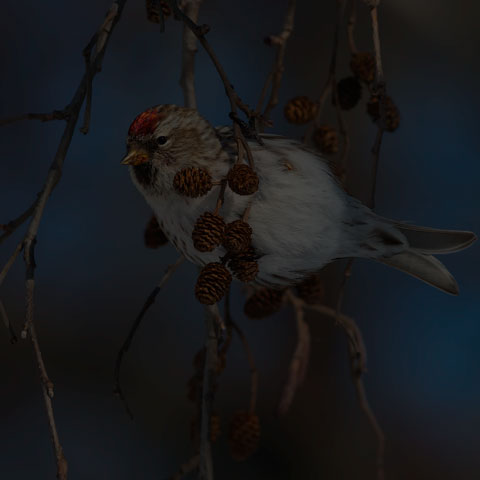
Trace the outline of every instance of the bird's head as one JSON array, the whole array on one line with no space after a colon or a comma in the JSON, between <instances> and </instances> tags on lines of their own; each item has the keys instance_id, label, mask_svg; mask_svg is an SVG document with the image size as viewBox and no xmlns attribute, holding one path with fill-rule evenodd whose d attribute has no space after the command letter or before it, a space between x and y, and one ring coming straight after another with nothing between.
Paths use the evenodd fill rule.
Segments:
<instances>
[{"instance_id":1,"label":"bird's head","mask_svg":"<svg viewBox=\"0 0 480 480\"><path fill-rule=\"evenodd\" d=\"M148 109L137 116L129 127L127 141L127 154L121 163L131 166L132 178L139 188L151 194L165 192L172 188L172 181L176 172L185 167L195 166L210 169L215 168L215 162L219 157L222 149L214 129L196 110L174 105L159 105Z\"/></svg>"}]
</instances>

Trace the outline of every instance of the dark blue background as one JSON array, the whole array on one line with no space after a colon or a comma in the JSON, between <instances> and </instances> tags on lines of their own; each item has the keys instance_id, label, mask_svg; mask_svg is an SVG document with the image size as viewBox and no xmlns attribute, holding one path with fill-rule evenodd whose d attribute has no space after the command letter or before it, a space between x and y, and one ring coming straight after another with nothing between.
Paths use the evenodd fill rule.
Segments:
<instances>
[{"instance_id":1,"label":"dark blue background","mask_svg":"<svg viewBox=\"0 0 480 480\"><path fill-rule=\"evenodd\" d=\"M91 131L86 137L77 132L66 160L63 179L51 198L40 226L37 250L36 323L49 374L56 385L55 405L59 430L73 479L165 479L190 455L189 426L194 409L186 400L186 383L192 372L191 360L204 337L203 312L192 296L197 269L185 264L160 295L126 359L123 381L137 419L132 425L111 392L114 356L143 300L176 254L172 246L153 252L143 247L142 231L150 213L119 161L124 153L125 133L133 117L151 104L183 102L179 86L181 25L169 19L165 34L145 20L144 1L130 1L112 37L101 74L95 79ZM478 246L443 259L456 277L462 290L459 297L451 297L400 273L372 263L356 261L346 292L345 311L356 318L364 333L370 362L365 386L387 436L387 473L389 479L480 479L480 387ZM478 51L478 6L470 1L425 3L404 0L381 5L380 24L385 71L389 91L402 111L401 129L385 136L378 178L377 211L385 216L437 227L480 230L478 113L480 109ZM234 291L234 313L249 338L260 372L259 411L263 428L262 448L251 460L239 466L229 459L224 439L213 448L218 479L369 479L374 477L375 439L356 402L350 379L344 335L329 319L310 318L314 347L307 381L286 418L275 418L275 409L295 340L295 327L290 310L257 323L243 317L241 291ZM0 116L62 108L70 99L83 72L82 49L103 18L111 1L45 2L3 0L0 12L1 37ZM0 473L7 479L54 478L55 468L31 346L25 341L11 347L6 331L0 328ZM201 10L201 21L211 25L210 40L240 96L254 105L274 55L261 38L280 29L286 1L240 2L207 0ZM0 222L8 221L30 204L42 184L64 126L60 123L23 122L0 129ZM335 2L299 2L295 31L288 46L281 102L301 93L317 97L326 77L332 38ZM351 167L355 193L362 197L368 189L370 152L375 133L362 105L346 115L352 139ZM248 406L248 369L239 342L235 340L216 401L226 428L232 410ZM228 104L216 72L202 50L197 57L198 108L214 125L228 122ZM10 316L20 329L24 314L24 268L18 261L0 292ZM362 50L372 48L367 9L359 2L357 42ZM274 112L275 131L300 138L304 129L285 124L281 106ZM345 31L340 38L339 76L349 74ZM5 262L18 240L20 232L0 247L0 261Z\"/></svg>"}]
</instances>

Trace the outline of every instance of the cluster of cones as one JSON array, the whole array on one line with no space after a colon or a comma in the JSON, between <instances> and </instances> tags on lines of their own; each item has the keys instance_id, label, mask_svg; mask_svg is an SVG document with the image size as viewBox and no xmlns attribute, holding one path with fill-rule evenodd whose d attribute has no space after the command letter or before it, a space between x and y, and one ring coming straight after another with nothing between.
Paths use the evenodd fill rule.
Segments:
<instances>
[{"instance_id":1,"label":"cluster of cones","mask_svg":"<svg viewBox=\"0 0 480 480\"><path fill-rule=\"evenodd\" d=\"M336 83L336 92L331 96L334 104L338 101L340 108L344 110L352 110L361 99L363 83L371 91L375 76L375 58L370 52L357 52L352 54L350 65L353 75L344 78ZM308 123L314 119L318 110L318 104L306 96L298 96L288 101L284 108L284 115L288 122L299 125ZM313 136L315 143L321 152L327 155L338 153L339 141L336 129L330 125L321 125L315 131ZM398 128L400 120L399 110L391 98L387 95L384 99L385 117L385 130L392 132ZM381 118L379 96L371 93L367 106L367 112L373 121L376 122Z\"/></svg>"},{"instance_id":2,"label":"cluster of cones","mask_svg":"<svg viewBox=\"0 0 480 480\"><path fill-rule=\"evenodd\" d=\"M254 280L258 272L257 256L251 244L252 228L244 219L239 219L227 224L219 213L218 208L213 212L206 211L197 219L192 234L193 246L200 252L210 252L222 245L228 253L218 262L211 262L204 266L198 278L195 289L195 295L202 304L211 305L217 302L224 296L230 285L232 278L230 271L242 282L250 282ZM202 196L209 192L213 185L211 177L206 169L194 167L181 169L174 177L173 186L179 194L193 198ZM257 174L249 165L236 163L229 171L226 180L229 188L238 195L251 195L257 191L259 180Z\"/></svg>"}]
</instances>

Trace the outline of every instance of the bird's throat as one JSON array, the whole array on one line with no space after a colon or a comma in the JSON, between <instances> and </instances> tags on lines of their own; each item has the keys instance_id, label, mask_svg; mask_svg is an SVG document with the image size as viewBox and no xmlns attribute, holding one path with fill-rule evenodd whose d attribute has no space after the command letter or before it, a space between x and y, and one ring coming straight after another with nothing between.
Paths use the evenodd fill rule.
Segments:
<instances>
[{"instance_id":1,"label":"bird's throat","mask_svg":"<svg viewBox=\"0 0 480 480\"><path fill-rule=\"evenodd\" d=\"M140 185L146 189L150 189L150 188L154 187L157 174L157 168L153 166L151 162L148 162L143 164L137 165L132 167L136 179Z\"/></svg>"}]
</instances>

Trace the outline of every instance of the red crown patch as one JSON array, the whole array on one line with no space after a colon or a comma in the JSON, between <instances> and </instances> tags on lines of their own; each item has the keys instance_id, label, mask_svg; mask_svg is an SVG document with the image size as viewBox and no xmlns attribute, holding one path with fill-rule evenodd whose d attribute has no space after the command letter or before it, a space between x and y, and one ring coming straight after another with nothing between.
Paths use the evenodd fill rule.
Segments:
<instances>
[{"instance_id":1,"label":"red crown patch","mask_svg":"<svg viewBox=\"0 0 480 480\"><path fill-rule=\"evenodd\" d=\"M153 133L156 128L161 120L165 116L160 114L156 108L151 108L138 115L132 123L127 133L131 136L136 136L147 135Z\"/></svg>"}]
</instances>

